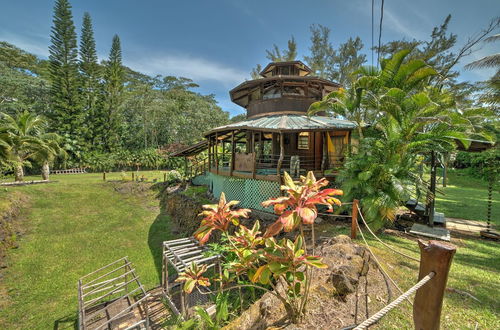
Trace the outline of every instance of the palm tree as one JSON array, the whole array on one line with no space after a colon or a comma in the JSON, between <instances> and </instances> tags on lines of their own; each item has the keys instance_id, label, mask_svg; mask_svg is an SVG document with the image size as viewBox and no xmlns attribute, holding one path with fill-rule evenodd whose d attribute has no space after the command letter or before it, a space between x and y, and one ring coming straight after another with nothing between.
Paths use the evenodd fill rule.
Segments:
<instances>
[{"instance_id":1,"label":"palm tree","mask_svg":"<svg viewBox=\"0 0 500 330\"><path fill-rule=\"evenodd\" d=\"M54 133L44 133L39 136L39 138L43 143L40 147L36 149L35 153L31 157L42 165L42 180L49 180L50 169L50 165L54 160L57 157L65 158L67 154L62 148L60 144L62 139L58 134Z\"/></svg>"},{"instance_id":2,"label":"palm tree","mask_svg":"<svg viewBox=\"0 0 500 330\"><path fill-rule=\"evenodd\" d=\"M492 68L496 69L495 74L488 80L484 82L485 92L480 98L480 102L481 101L485 103L494 107L498 107L500 104L500 53L496 53L482 58L466 65L465 68L468 69L477 69ZM493 42L500 41L500 34L496 34L485 39L484 42Z\"/></svg>"},{"instance_id":3,"label":"palm tree","mask_svg":"<svg viewBox=\"0 0 500 330\"><path fill-rule=\"evenodd\" d=\"M59 137L55 134L43 133L47 122L41 117L26 111L13 116L4 113L0 115L4 123L1 129L3 133L5 145L8 145L9 162L14 166L15 181L22 181L24 177L24 166L31 166L31 160L37 159L49 161L53 155L57 154L61 151L58 142Z\"/></svg>"},{"instance_id":4,"label":"palm tree","mask_svg":"<svg viewBox=\"0 0 500 330\"><path fill-rule=\"evenodd\" d=\"M321 111L326 111L335 116L339 116L357 123L359 138L364 139L363 129L367 124L374 125L380 118L384 118L383 111L380 111L380 96L392 89L398 89L409 92L416 90L425 84L432 76L437 74L437 71L427 65L424 61L416 59L404 63L405 58L412 50L402 50L389 59L383 59L381 62L381 69L371 66L362 67L354 72L358 77L348 90L341 88L328 94L323 100L312 104L309 110L309 114L311 115Z\"/></svg>"},{"instance_id":5,"label":"palm tree","mask_svg":"<svg viewBox=\"0 0 500 330\"><path fill-rule=\"evenodd\" d=\"M415 173L416 167L423 154L433 151L445 153L456 147L456 140L460 140L467 148L469 144L468 136L481 133L476 124L476 118L489 113L482 109L472 109L462 110L456 109L454 97L446 91L431 87L428 82L437 72L420 60L404 61L409 52L405 50L395 54L391 59L382 60L380 71L372 68L358 70L360 75L353 86L354 91L342 91L330 94L336 98L327 99L316 106L326 105L330 111L348 118L369 118L373 133L361 140L358 152L350 156L340 177L346 199L361 198L363 210L377 228L387 220L393 220L396 208L407 199L414 185L422 186L422 179Z\"/></svg>"}]
</instances>

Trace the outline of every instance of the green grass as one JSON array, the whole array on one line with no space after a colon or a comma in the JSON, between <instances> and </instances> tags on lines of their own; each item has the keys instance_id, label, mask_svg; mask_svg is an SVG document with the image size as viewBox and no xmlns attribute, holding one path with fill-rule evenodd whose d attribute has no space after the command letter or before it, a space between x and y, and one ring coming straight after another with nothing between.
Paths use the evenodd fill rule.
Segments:
<instances>
[{"instance_id":1,"label":"green grass","mask_svg":"<svg viewBox=\"0 0 500 330\"><path fill-rule=\"evenodd\" d=\"M478 302L468 296L452 292L445 292L443 308L441 318L441 329L475 329L477 323L479 329L500 329L500 302L497 297L500 290L500 256L498 252L499 246L497 242L478 239L469 239L467 240L455 240L451 243L456 244L458 248L448 278L447 287L470 293L481 302ZM418 263L391 252L371 237L366 237L375 254L380 258L390 276L399 284L403 291L407 290L417 282L418 268ZM413 329L412 309L409 303L403 303L384 317L378 327L380 329ZM400 251L418 258L419 250L416 242L386 234L378 235L385 242L395 247ZM384 306L380 303L376 308L372 307L373 313ZM361 237L356 241L362 245ZM373 296L372 301L376 302Z\"/></svg>"},{"instance_id":2,"label":"green grass","mask_svg":"<svg viewBox=\"0 0 500 330\"><path fill-rule=\"evenodd\" d=\"M153 192L142 195L123 194L115 191L112 184L103 182L101 173L79 175L54 175L51 179L56 183L5 188L0 188L0 207L6 195L23 193L30 197L30 204L23 217L27 232L21 239L19 248L9 252L9 267L3 272L0 287L7 288L10 299L5 307L0 303L0 329L30 329L73 328L77 309L76 288L77 279L87 273L125 255L134 263L144 285L148 288L158 285L161 260L160 242L171 237L167 217L159 214L158 203ZM467 292L478 298L480 302L459 294L446 292L442 317L442 329L474 329L477 323L480 329L499 329L500 324L498 292L500 292L500 258L498 252L498 243L476 239L454 241L458 248L449 277L448 287ZM445 188L446 197L440 197L437 203L438 210L445 212L447 216L481 220L486 208L486 182L462 176L460 172L450 173L449 187ZM370 239L375 252L382 260L391 276L406 290L417 282L418 265L390 252L375 241ZM390 312L377 327L381 329L412 329L412 311L410 305L405 304ZM389 235L380 235L383 240L408 253L418 257L418 248L415 242ZM319 226L319 235L324 236L349 232L345 226L325 226ZM183 193L197 198L205 194L205 187L192 187ZM162 171L146 172L147 177L162 179ZM107 173L107 180L121 180L121 173ZM495 196L494 218L498 219L498 190ZM371 297L372 302L377 303L376 297Z\"/></svg>"},{"instance_id":3,"label":"green grass","mask_svg":"<svg viewBox=\"0 0 500 330\"><path fill-rule=\"evenodd\" d=\"M135 264L137 272L146 288L151 288L159 283L161 262L161 241L171 238L167 217L159 214L158 202L154 197L154 192L136 196L116 192L111 184L102 181L102 174L85 174L81 175L55 175L50 178L59 182L54 183L25 186L0 190L0 198L13 191L23 192L31 198L30 208L23 213L28 232L21 240L19 249L9 251L8 261L10 266L4 271L2 286L8 289L9 300L6 307L0 311L0 329L29 329L72 328L76 319L77 299L76 285L78 278L125 255ZM108 173L107 179L120 180L120 173ZM154 174L150 172L146 176Z\"/></svg>"},{"instance_id":4,"label":"green grass","mask_svg":"<svg viewBox=\"0 0 500 330\"><path fill-rule=\"evenodd\" d=\"M182 192L182 194L197 200L203 204L207 204L211 203L207 196L207 192L208 188L205 186L189 186L187 189Z\"/></svg>"},{"instance_id":5,"label":"green grass","mask_svg":"<svg viewBox=\"0 0 500 330\"><path fill-rule=\"evenodd\" d=\"M445 196L437 194L436 203L436 210L444 213L446 217L460 218L464 219L473 220L486 221L487 203L487 190L488 182L468 176L464 171L450 171L449 176L448 184L446 188L442 188L439 184L438 189L444 190ZM492 221L500 226L500 192L497 185L493 191Z\"/></svg>"}]
</instances>

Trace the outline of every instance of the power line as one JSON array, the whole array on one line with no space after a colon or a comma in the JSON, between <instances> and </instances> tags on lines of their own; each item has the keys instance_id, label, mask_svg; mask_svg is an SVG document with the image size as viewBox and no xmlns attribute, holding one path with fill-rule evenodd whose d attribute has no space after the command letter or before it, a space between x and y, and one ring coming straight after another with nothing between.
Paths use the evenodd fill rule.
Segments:
<instances>
[{"instance_id":1,"label":"power line","mask_svg":"<svg viewBox=\"0 0 500 330\"><path fill-rule=\"evenodd\" d=\"M371 3L371 64L373 67L374 61L374 0L372 0Z\"/></svg>"},{"instance_id":2,"label":"power line","mask_svg":"<svg viewBox=\"0 0 500 330\"><path fill-rule=\"evenodd\" d=\"M379 66L380 62L380 51L381 45L382 27L383 20L384 6L384 0L382 0L381 3L381 14L379 28L378 48L377 61L377 67Z\"/></svg>"}]
</instances>

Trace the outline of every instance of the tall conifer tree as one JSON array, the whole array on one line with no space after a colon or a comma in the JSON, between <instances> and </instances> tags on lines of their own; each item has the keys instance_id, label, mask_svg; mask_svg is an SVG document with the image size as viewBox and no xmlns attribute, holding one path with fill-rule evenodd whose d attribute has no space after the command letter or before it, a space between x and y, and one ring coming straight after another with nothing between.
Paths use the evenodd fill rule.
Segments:
<instances>
[{"instance_id":1,"label":"tall conifer tree","mask_svg":"<svg viewBox=\"0 0 500 330\"><path fill-rule=\"evenodd\" d=\"M103 113L105 120L103 130L103 146L105 150L110 151L119 146L121 133L123 93L124 85L124 69L122 65L122 57L120 41L118 35L114 35L112 43L109 58L106 64L104 77L105 91L103 105Z\"/></svg>"},{"instance_id":2,"label":"tall conifer tree","mask_svg":"<svg viewBox=\"0 0 500 330\"><path fill-rule=\"evenodd\" d=\"M53 25L51 31L51 44L49 50L52 110L50 115L55 130L78 145L81 145L82 139L82 127L83 119L79 94L79 83L77 39L71 11L71 6L68 0L56 0L54 8Z\"/></svg>"},{"instance_id":3,"label":"tall conifer tree","mask_svg":"<svg viewBox=\"0 0 500 330\"><path fill-rule=\"evenodd\" d=\"M85 126L86 132L85 136L86 140L89 144L94 145L97 137L96 130L99 120L98 104L100 92L100 68L98 64L98 60L91 17L89 13L85 12L83 18L79 51L80 55L80 65L83 109L85 120Z\"/></svg>"}]
</instances>

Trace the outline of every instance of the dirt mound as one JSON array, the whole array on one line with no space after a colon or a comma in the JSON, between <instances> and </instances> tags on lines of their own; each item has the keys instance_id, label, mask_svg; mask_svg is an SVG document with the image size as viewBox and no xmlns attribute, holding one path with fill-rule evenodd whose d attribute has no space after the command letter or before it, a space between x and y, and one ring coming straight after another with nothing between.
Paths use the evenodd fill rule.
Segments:
<instances>
[{"instance_id":1,"label":"dirt mound","mask_svg":"<svg viewBox=\"0 0 500 330\"><path fill-rule=\"evenodd\" d=\"M122 194L143 194L151 190L151 185L152 184L143 182L121 181L107 181L112 184L114 190Z\"/></svg>"},{"instance_id":2,"label":"dirt mound","mask_svg":"<svg viewBox=\"0 0 500 330\"><path fill-rule=\"evenodd\" d=\"M368 314L372 314L388 302L388 290L385 280L365 249L353 243L349 237L344 235L339 235L337 237L319 242L315 253L321 255L328 268L315 270L315 277L311 287L310 295L304 321L298 325L285 323L285 309L275 296L267 293L239 317L228 325L224 329L271 329L275 328L298 329L337 329L347 327L363 321Z\"/></svg>"},{"instance_id":3,"label":"dirt mound","mask_svg":"<svg viewBox=\"0 0 500 330\"><path fill-rule=\"evenodd\" d=\"M24 232L20 223L19 218L20 213L26 206L29 202L28 196L21 192L17 191L13 191L6 195L6 197L0 205L0 268L5 268L4 260L7 249L12 248L16 248L18 239Z\"/></svg>"}]
</instances>

